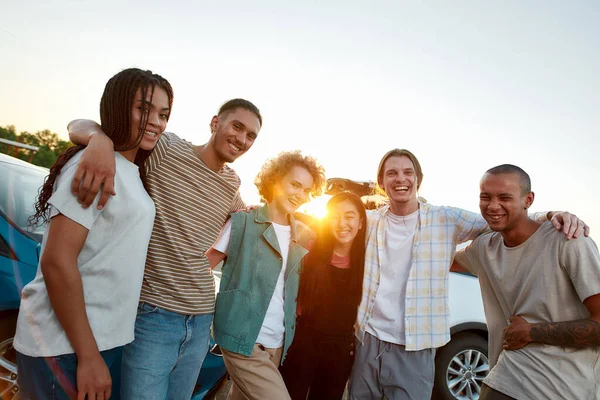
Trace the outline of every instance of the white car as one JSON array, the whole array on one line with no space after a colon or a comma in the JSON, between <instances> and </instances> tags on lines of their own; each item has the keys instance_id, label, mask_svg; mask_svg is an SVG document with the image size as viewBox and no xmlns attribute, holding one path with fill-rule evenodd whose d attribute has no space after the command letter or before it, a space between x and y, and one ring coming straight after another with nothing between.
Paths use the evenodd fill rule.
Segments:
<instances>
[{"instance_id":1,"label":"white car","mask_svg":"<svg viewBox=\"0 0 600 400\"><path fill-rule=\"evenodd\" d=\"M488 333L478 279L472 274L451 272L449 282L449 296L451 327L451 340L443 347L438 349L436 355L436 367L434 385L433 399L478 399L482 383L489 371L488 352Z\"/></svg>"}]
</instances>

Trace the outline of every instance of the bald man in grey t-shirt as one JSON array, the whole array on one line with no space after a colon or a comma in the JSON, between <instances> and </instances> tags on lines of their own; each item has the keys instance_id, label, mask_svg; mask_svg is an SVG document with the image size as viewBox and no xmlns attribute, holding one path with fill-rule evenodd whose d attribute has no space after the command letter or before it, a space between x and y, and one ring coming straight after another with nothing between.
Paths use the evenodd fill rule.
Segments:
<instances>
[{"instance_id":1,"label":"bald man in grey t-shirt","mask_svg":"<svg viewBox=\"0 0 600 400\"><path fill-rule=\"evenodd\" d=\"M480 235L470 246L456 254L455 262L479 277L490 338L489 354L491 371L485 380L480 399L540 399L545 398L600 399L600 256L596 245L591 238L582 237L568 240L548 223L541 223L528 219L527 211L534 198L528 175L517 166L503 165L489 170L481 180L480 210L493 231Z\"/></svg>"}]
</instances>

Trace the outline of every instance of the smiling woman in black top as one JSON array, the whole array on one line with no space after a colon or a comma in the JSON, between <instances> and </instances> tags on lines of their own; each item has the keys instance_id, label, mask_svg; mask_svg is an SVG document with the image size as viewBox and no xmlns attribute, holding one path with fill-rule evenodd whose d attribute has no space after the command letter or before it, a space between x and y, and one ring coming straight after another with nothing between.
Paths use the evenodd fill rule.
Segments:
<instances>
[{"instance_id":1,"label":"smiling woman in black top","mask_svg":"<svg viewBox=\"0 0 600 400\"><path fill-rule=\"evenodd\" d=\"M341 399L351 370L354 357L354 325L361 297L363 280L365 249L365 231L366 217L365 208L359 197L350 193L340 193L330 199L327 205L328 215L320 227L317 238L306 258L301 277L298 299L298 316L296 333L286 359L280 369L290 395L292 399L315 399Z\"/></svg>"}]
</instances>

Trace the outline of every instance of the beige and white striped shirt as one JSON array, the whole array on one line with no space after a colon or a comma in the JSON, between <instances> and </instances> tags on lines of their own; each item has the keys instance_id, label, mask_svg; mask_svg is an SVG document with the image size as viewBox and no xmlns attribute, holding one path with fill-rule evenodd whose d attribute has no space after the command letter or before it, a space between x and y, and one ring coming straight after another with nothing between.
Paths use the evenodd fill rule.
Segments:
<instances>
[{"instance_id":1,"label":"beige and white striped shirt","mask_svg":"<svg viewBox=\"0 0 600 400\"><path fill-rule=\"evenodd\" d=\"M156 206L156 215L148 252L140 301L178 313L192 315L212 313L214 309L215 294L214 281L205 252L212 246L229 214L244 207L239 192L240 180L234 170L225 165L218 173L208 168L193 151L193 145L172 133L165 132L146 163L147 181L149 192Z\"/></svg>"}]
</instances>

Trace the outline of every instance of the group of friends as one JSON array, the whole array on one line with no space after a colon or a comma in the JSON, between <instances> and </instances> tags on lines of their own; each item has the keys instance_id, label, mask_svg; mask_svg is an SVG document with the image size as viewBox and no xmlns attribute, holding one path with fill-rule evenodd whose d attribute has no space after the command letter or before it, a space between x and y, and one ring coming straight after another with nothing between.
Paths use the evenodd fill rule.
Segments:
<instances>
[{"instance_id":1,"label":"group of friends","mask_svg":"<svg viewBox=\"0 0 600 400\"><path fill-rule=\"evenodd\" d=\"M296 151L284 152L266 162L254 181L265 205L246 207L239 194L240 179L228 165L249 150L258 138L263 121L258 107L243 98L225 102L210 122L210 140L198 147L165 130L173 105L173 91L168 81L153 72L132 68L119 72L107 82L100 104L100 124L87 120L73 120L68 127L73 146L58 158L41 190L33 220L47 222L37 276L24 287L15 338L21 398L106 400L111 397L110 367L122 348L121 397L125 399L190 399L212 336L220 347L232 383L229 399L341 399L348 383L350 399L430 399L433 387L435 351L450 341L448 282L450 269L466 269L479 277L489 333L490 370L479 399L600 399L600 256L584 222L567 212L527 213L534 199L529 176L520 167L507 164L491 168L481 177L480 215L454 207L430 205L417 196L424 172L414 153L396 148L383 155L377 171L377 183L388 199L384 206L368 211L358 196L344 191L327 202L328 216L318 224L295 213L299 206L323 192L325 169L313 158ZM223 274L216 299L212 270L219 265ZM471 245L457 252L456 245L471 240Z\"/></svg>"}]
</instances>

